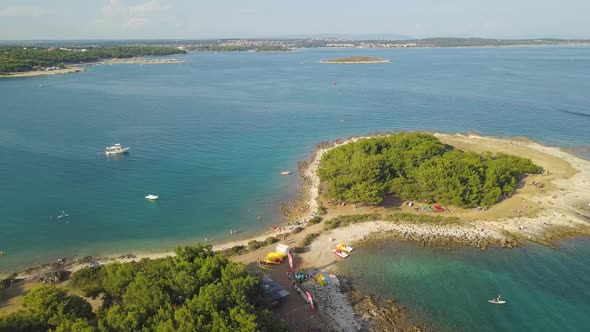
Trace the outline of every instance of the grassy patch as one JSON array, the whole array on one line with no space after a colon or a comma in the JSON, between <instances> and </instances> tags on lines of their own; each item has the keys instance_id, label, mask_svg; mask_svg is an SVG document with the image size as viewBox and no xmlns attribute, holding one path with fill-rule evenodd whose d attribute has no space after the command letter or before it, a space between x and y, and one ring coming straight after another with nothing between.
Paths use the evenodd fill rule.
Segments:
<instances>
[{"instance_id":1,"label":"grassy patch","mask_svg":"<svg viewBox=\"0 0 590 332\"><path fill-rule=\"evenodd\" d=\"M351 215L339 216L332 219L324 223L324 230L328 230L346 226L350 224L358 223L362 222L371 221L381 220L382 216L381 214L363 214L361 215Z\"/></svg>"},{"instance_id":2,"label":"grassy patch","mask_svg":"<svg viewBox=\"0 0 590 332\"><path fill-rule=\"evenodd\" d=\"M448 217L428 215L424 214L402 213L396 213L391 215L388 215L383 219L387 221L400 222L427 223L434 223L438 224L445 223L458 223L461 219L457 217Z\"/></svg>"}]
</instances>

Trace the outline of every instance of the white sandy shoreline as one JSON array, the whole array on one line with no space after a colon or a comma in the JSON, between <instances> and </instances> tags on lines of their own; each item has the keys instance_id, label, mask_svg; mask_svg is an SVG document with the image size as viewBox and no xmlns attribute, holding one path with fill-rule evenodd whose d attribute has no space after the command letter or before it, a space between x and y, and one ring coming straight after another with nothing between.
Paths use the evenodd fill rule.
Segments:
<instances>
[{"instance_id":1,"label":"white sandy shoreline","mask_svg":"<svg viewBox=\"0 0 590 332\"><path fill-rule=\"evenodd\" d=\"M80 66L69 66L61 69L49 70L41 70L22 72L13 73L0 75L0 79L3 78L17 78L30 77L41 76L58 75L76 73L85 71L86 69Z\"/></svg>"}]
</instances>

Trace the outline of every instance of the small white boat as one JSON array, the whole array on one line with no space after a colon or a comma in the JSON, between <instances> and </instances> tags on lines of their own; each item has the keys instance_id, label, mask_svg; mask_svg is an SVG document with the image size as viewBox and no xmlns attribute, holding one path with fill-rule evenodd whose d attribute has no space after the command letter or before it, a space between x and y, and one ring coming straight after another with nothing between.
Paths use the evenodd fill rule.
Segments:
<instances>
[{"instance_id":1,"label":"small white boat","mask_svg":"<svg viewBox=\"0 0 590 332\"><path fill-rule=\"evenodd\" d=\"M159 198L159 196L151 194L148 195L144 197L147 199L150 200L158 200Z\"/></svg>"},{"instance_id":2,"label":"small white boat","mask_svg":"<svg viewBox=\"0 0 590 332\"><path fill-rule=\"evenodd\" d=\"M283 171L279 174L284 175L289 175L292 173L289 171Z\"/></svg>"},{"instance_id":3,"label":"small white boat","mask_svg":"<svg viewBox=\"0 0 590 332\"><path fill-rule=\"evenodd\" d=\"M345 252L341 250L337 249L333 249L332 252L333 253L337 256L344 259L345 257L346 259L349 255Z\"/></svg>"},{"instance_id":4,"label":"small white boat","mask_svg":"<svg viewBox=\"0 0 590 332\"><path fill-rule=\"evenodd\" d=\"M115 145L108 147L105 148L105 155L111 155L124 154L129 152L130 148L128 147L122 147L121 144L116 143Z\"/></svg>"}]
</instances>

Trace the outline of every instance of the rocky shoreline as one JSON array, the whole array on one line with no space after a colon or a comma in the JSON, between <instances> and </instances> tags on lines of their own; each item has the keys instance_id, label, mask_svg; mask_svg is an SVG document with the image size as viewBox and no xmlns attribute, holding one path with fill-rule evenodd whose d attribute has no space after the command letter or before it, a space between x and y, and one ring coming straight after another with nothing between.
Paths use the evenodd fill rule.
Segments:
<instances>
[{"instance_id":1,"label":"rocky shoreline","mask_svg":"<svg viewBox=\"0 0 590 332\"><path fill-rule=\"evenodd\" d=\"M408 316L408 310L391 299L381 299L374 295L366 295L353 287L351 280L339 276L342 292L346 294L361 324L362 331L377 332L423 332L428 331L427 326L412 321Z\"/></svg>"}]
</instances>

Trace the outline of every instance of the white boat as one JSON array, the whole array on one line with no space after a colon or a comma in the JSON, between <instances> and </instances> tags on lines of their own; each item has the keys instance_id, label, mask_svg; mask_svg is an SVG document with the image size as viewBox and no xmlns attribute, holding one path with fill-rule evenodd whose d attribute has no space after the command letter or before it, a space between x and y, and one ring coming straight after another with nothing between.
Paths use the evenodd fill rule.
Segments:
<instances>
[{"instance_id":1,"label":"white boat","mask_svg":"<svg viewBox=\"0 0 590 332\"><path fill-rule=\"evenodd\" d=\"M492 300L488 300L489 303L496 304L504 304L507 302L503 300L490 299Z\"/></svg>"},{"instance_id":2,"label":"white boat","mask_svg":"<svg viewBox=\"0 0 590 332\"><path fill-rule=\"evenodd\" d=\"M284 175L289 175L292 173L289 171L283 171L279 174Z\"/></svg>"},{"instance_id":3,"label":"white boat","mask_svg":"<svg viewBox=\"0 0 590 332\"><path fill-rule=\"evenodd\" d=\"M348 257L349 255L345 252L341 250L337 249L333 249L332 252L333 253L341 258L343 258L343 259Z\"/></svg>"},{"instance_id":4,"label":"white boat","mask_svg":"<svg viewBox=\"0 0 590 332\"><path fill-rule=\"evenodd\" d=\"M352 252L354 250L353 247L350 246L342 243L338 245L337 248L338 249L343 250L341 251Z\"/></svg>"},{"instance_id":5,"label":"white boat","mask_svg":"<svg viewBox=\"0 0 590 332\"><path fill-rule=\"evenodd\" d=\"M108 147L105 148L105 155L111 155L124 154L129 152L130 148L128 147L122 147L121 144L116 143L115 145Z\"/></svg>"},{"instance_id":6,"label":"white boat","mask_svg":"<svg viewBox=\"0 0 590 332\"><path fill-rule=\"evenodd\" d=\"M144 197L147 199L152 200L158 200L159 198L159 196L151 194L148 195Z\"/></svg>"}]
</instances>

